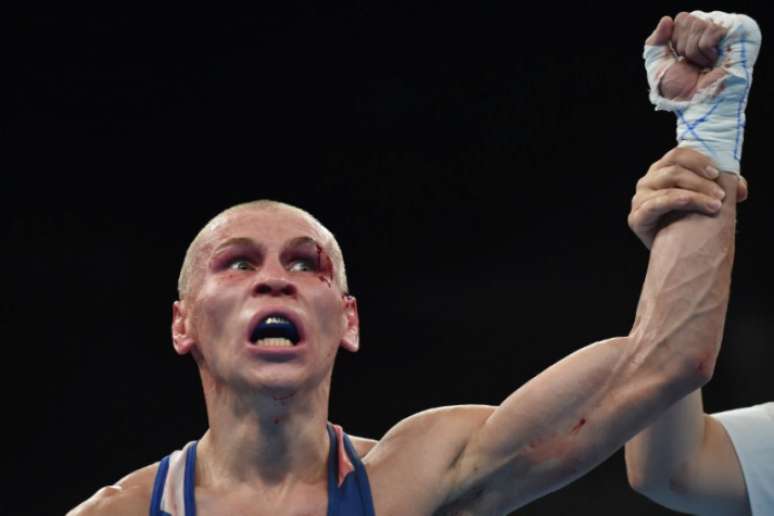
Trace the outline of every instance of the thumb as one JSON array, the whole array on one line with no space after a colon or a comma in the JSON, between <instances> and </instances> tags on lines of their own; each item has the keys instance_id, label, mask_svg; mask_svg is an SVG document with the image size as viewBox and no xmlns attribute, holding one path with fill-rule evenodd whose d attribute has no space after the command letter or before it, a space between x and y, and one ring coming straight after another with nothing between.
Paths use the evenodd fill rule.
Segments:
<instances>
[{"instance_id":1,"label":"thumb","mask_svg":"<svg viewBox=\"0 0 774 516\"><path fill-rule=\"evenodd\" d=\"M744 177L740 176L738 185L737 198L737 202L741 202L745 201L748 197L749 193L748 183Z\"/></svg>"},{"instance_id":2,"label":"thumb","mask_svg":"<svg viewBox=\"0 0 774 516\"><path fill-rule=\"evenodd\" d=\"M674 25L672 18L668 16L662 17L652 34L646 39L645 43L648 45L665 45L671 38Z\"/></svg>"}]
</instances>

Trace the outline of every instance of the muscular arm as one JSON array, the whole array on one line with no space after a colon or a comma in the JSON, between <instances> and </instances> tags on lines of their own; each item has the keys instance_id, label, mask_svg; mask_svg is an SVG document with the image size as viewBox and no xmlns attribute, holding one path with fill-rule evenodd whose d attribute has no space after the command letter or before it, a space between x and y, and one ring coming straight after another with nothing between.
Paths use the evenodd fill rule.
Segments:
<instances>
[{"instance_id":1,"label":"muscular arm","mask_svg":"<svg viewBox=\"0 0 774 516\"><path fill-rule=\"evenodd\" d=\"M730 438L720 423L704 413L700 391L698 390L678 401L626 445L627 474L631 485L637 490L659 503L676 510L698 514L729 515L750 514L750 509L748 496L740 465ZM701 71L694 67L692 73L684 74L684 70L691 72L690 61L704 58L703 67L712 67L718 44L716 40L726 30L681 12L674 20L664 18L649 39L649 44L662 44L671 39L672 49L680 46L675 44L676 33L692 33L705 36L693 38L693 51L687 50L686 59L667 69L660 86L661 91L666 88L669 77L697 77L702 81ZM654 210L643 207L646 199L665 196L671 191L684 196L690 208L701 212L698 192L708 193L706 182L693 174L667 179L646 176L638 185L638 192L633 201L630 225L647 246L652 218L646 212ZM740 182L739 200L746 198L746 184ZM716 66L713 71L702 77L706 80L715 73L726 70ZM755 35L753 29L751 39L760 41L760 34ZM724 65L734 67L732 59ZM683 49L692 46L683 44Z\"/></svg>"},{"instance_id":2,"label":"muscular arm","mask_svg":"<svg viewBox=\"0 0 774 516\"><path fill-rule=\"evenodd\" d=\"M564 359L515 392L474 431L453 467L456 475L451 482L451 496L477 488L496 492L499 513L510 510L571 481L604 459L655 416L708 381L713 372L723 330L733 258L737 176L722 173L717 181L724 191L725 200L719 208L706 203L701 211L715 213L710 217L696 213L670 218L652 242L651 257L633 328L629 335L594 344ZM683 13L676 20L664 17L649 39L646 55L656 66L649 69L659 94L671 99L691 99L702 87L712 91L713 84L728 72L719 65L706 74L708 50L713 50L727 31L716 25ZM693 404L694 418L682 423L680 437L682 450L704 446L715 451L702 457L710 463L728 460L728 440L722 428L711 419L704 419L699 400L696 396L680 403ZM674 176L673 170L689 170L706 177L710 160L699 153L683 149L672 152L651 168ZM692 203L691 199L676 191L668 196L647 200L654 212L666 213L658 203ZM717 492L732 499L740 491L738 481ZM725 470L707 481L721 484L728 479ZM664 451L651 462L675 463ZM687 59L665 58L671 48ZM738 162L723 153L723 162L738 167ZM674 479L689 481L697 475L688 473ZM734 66L733 58L727 57L721 66ZM738 33L734 34L738 45L747 45ZM672 488L687 489L691 484L675 484ZM695 132L696 145L707 146ZM669 430L669 422L661 429L663 438ZM675 66L658 69L662 61ZM753 21L745 30L757 30ZM740 62L747 66L755 60Z\"/></svg>"},{"instance_id":3,"label":"muscular arm","mask_svg":"<svg viewBox=\"0 0 774 516\"><path fill-rule=\"evenodd\" d=\"M662 410L709 380L712 374L721 339L728 297L734 245L736 178L725 174L719 181L726 192L726 201L716 217L690 214L662 229L656 237L633 329L628 336L603 341L584 348L548 369L507 398L473 435L457 465L457 486L480 482L500 485L498 475L510 475L510 492L502 494L504 510L509 510L564 485L587 471L610 455ZM707 159L692 153L692 159Z\"/></svg>"},{"instance_id":4,"label":"muscular arm","mask_svg":"<svg viewBox=\"0 0 774 516\"><path fill-rule=\"evenodd\" d=\"M743 120L738 109L743 108L761 35L753 19L716 13L717 18L680 14L674 20L664 16L646 43L645 56L653 103L678 112L680 143L703 152L677 148L651 167L649 177L673 179L665 193L636 199L649 214L646 244L653 249L633 328L629 334L590 345L559 362L516 391L497 408L457 408L450 414L431 412L400 425L384 439L386 444L407 434L422 443L424 454L422 468L406 465L428 484L437 485L435 505L477 513L505 513L569 482L602 461L670 406L705 384L712 376L722 336L734 253L734 234L737 191L744 192L735 175L708 168L713 162L737 172ZM728 462L728 437L712 419L703 419L700 407L691 421L684 421L678 441L691 444L683 452L702 447L716 451L704 457L709 462ZM649 465L682 463L666 451L654 457ZM718 494L733 499L741 490L738 482L731 482ZM676 477L674 488L689 489L696 474ZM724 483L729 479L722 470L711 482ZM709 126L695 131L698 118ZM722 19L731 29L715 24L712 19ZM682 186L700 192L687 196ZM697 184L699 177L718 181ZM696 210L680 216L664 214ZM683 403L697 403L696 395ZM726 40L723 53L716 50ZM414 426L434 431L415 431ZM701 138L711 135L711 144ZM674 441L671 447L686 446Z\"/></svg>"},{"instance_id":5,"label":"muscular arm","mask_svg":"<svg viewBox=\"0 0 774 516\"><path fill-rule=\"evenodd\" d=\"M712 417L705 415L702 404L701 392L697 390L675 403L656 419L649 427L626 444L627 475L633 488L657 502L673 509L687 512L705 514L748 514L750 509L741 469L732 444L722 425ZM650 247L660 217L666 213L687 211L714 215L709 203L713 197L717 198L715 182L709 177L686 170L675 170L671 175L652 170L638 182L637 193L633 199L629 225L646 246ZM746 183L740 179L737 202L747 198Z\"/></svg>"},{"instance_id":6,"label":"muscular arm","mask_svg":"<svg viewBox=\"0 0 774 516\"><path fill-rule=\"evenodd\" d=\"M377 464L390 448L402 451L407 460L395 469L412 473L411 485L436 497L429 507L480 507L473 513L503 514L576 479L608 457L670 405L705 384L712 375L724 325L733 257L737 178L723 173L718 181L725 191L725 202L714 217L690 213L660 229L653 243L652 252L633 328L628 335L601 341L583 348L555 364L511 394L499 407L461 407L431 412L410 419L390 431L371 454ZM696 170L710 164L707 158L689 150L675 150L653 166L667 169L679 163Z\"/></svg>"}]
</instances>

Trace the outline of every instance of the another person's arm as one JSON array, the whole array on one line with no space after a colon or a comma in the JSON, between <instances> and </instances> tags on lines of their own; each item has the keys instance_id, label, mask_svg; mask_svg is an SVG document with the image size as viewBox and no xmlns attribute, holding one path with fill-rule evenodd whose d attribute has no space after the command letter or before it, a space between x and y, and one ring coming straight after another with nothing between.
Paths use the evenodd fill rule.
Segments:
<instances>
[{"instance_id":1,"label":"another person's arm","mask_svg":"<svg viewBox=\"0 0 774 516\"><path fill-rule=\"evenodd\" d=\"M721 515L739 515L750 514L750 507L741 467L730 438L721 424L711 416L704 413L700 391L697 390L677 402L646 429L640 433L626 445L627 476L632 487L654 501L671 509L692 514Z\"/></svg>"}]
</instances>

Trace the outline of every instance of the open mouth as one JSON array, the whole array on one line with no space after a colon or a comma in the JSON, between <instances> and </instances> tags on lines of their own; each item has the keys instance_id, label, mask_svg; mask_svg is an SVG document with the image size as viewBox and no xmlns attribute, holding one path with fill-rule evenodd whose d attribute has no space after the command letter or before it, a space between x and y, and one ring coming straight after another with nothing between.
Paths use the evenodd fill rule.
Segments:
<instances>
[{"instance_id":1,"label":"open mouth","mask_svg":"<svg viewBox=\"0 0 774 516\"><path fill-rule=\"evenodd\" d=\"M287 317L281 314L271 314L262 318L253 328L250 334L250 342L255 345L259 346L274 347L291 347L297 344L300 340L300 334L295 324Z\"/></svg>"}]
</instances>

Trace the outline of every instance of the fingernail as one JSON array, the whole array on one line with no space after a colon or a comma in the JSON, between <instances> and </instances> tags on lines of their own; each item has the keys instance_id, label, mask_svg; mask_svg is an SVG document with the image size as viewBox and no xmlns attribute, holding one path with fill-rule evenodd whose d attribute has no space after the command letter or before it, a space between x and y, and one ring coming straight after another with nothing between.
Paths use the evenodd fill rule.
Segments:
<instances>
[{"instance_id":1,"label":"fingernail","mask_svg":"<svg viewBox=\"0 0 774 516\"><path fill-rule=\"evenodd\" d=\"M722 205L721 201L719 200L713 200L708 203L709 207L713 210L715 210L719 209Z\"/></svg>"},{"instance_id":2,"label":"fingernail","mask_svg":"<svg viewBox=\"0 0 774 516\"><path fill-rule=\"evenodd\" d=\"M720 173L715 167L711 166L706 166L705 170L708 176L712 179L714 179L718 177Z\"/></svg>"},{"instance_id":3,"label":"fingernail","mask_svg":"<svg viewBox=\"0 0 774 516\"><path fill-rule=\"evenodd\" d=\"M713 195L719 199L724 199L724 198L726 194L725 192L722 188L718 187L714 189L713 190Z\"/></svg>"}]
</instances>

